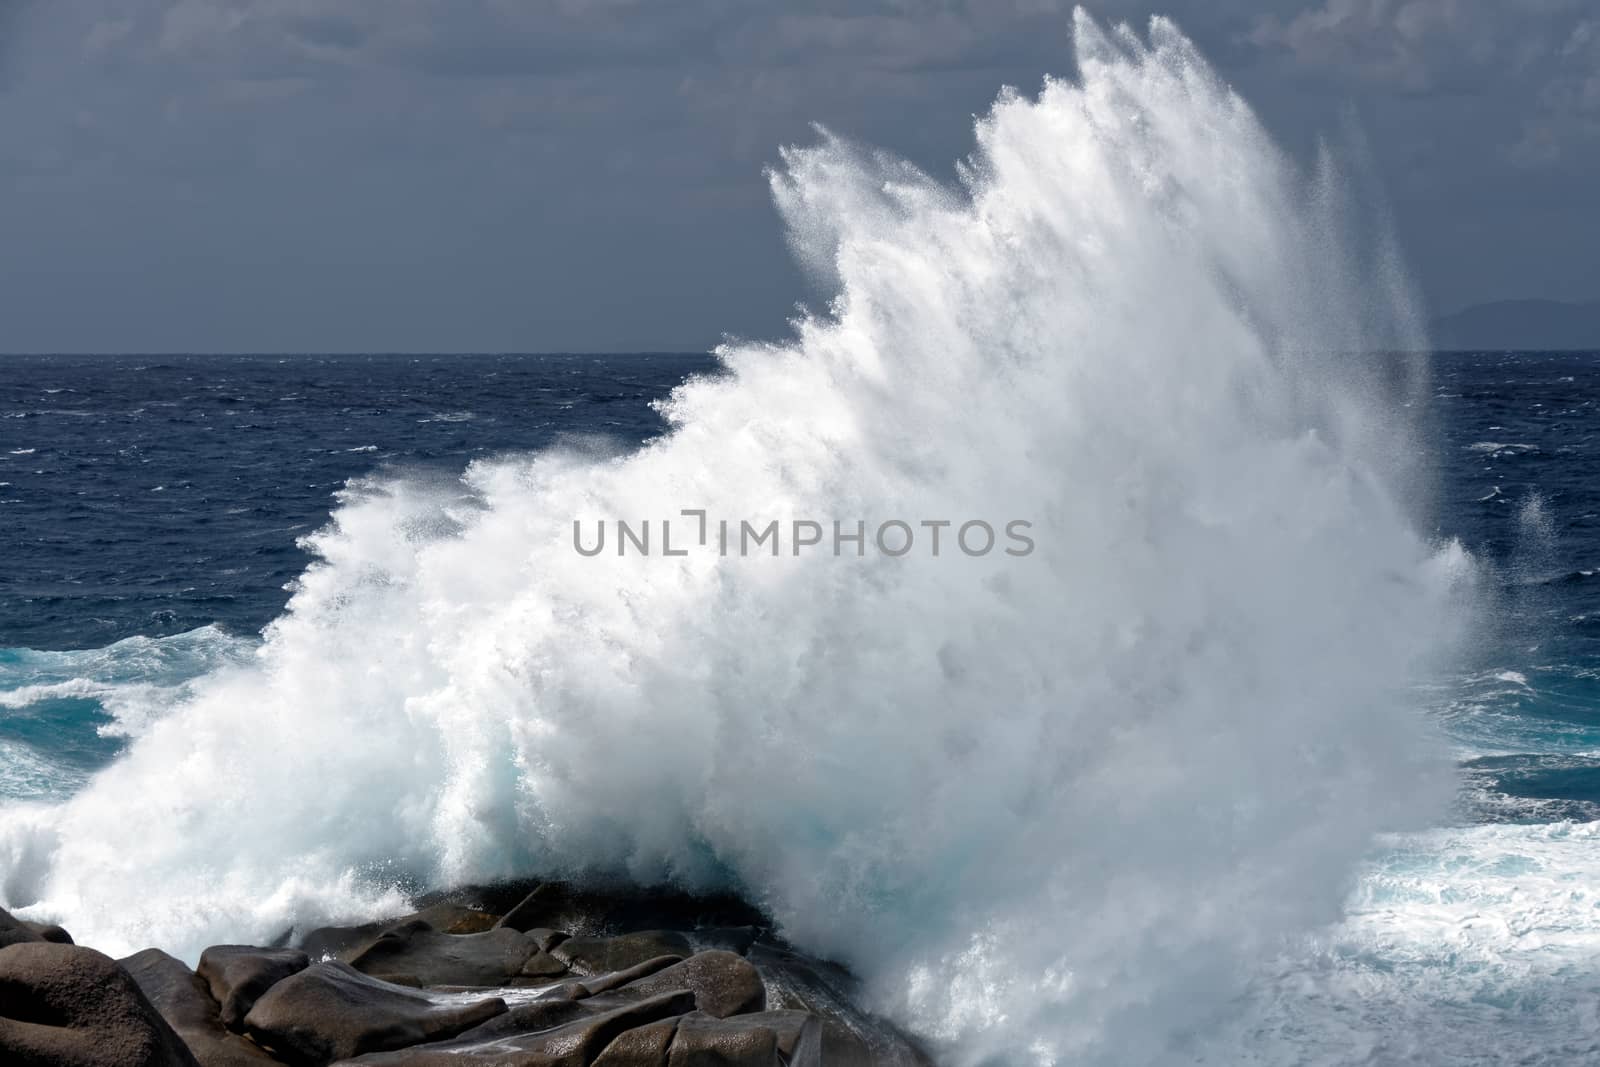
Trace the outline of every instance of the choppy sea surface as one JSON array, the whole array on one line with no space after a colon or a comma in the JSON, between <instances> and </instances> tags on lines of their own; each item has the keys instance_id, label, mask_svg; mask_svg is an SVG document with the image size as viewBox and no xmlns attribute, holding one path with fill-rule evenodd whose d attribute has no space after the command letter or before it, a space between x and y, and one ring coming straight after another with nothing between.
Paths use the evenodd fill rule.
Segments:
<instances>
[{"instance_id":1,"label":"choppy sea surface","mask_svg":"<svg viewBox=\"0 0 1600 1067\"><path fill-rule=\"evenodd\" d=\"M327 523L340 491L363 478L455 480L472 459L545 448L573 436L604 436L632 446L665 429L652 405L690 374L716 371L706 355L631 355L6 357L0 383L0 709L0 798L60 799L117 754L127 737L186 694L189 680L248 656L262 628L281 612L311 557L300 539Z\"/></svg>"},{"instance_id":2,"label":"choppy sea surface","mask_svg":"<svg viewBox=\"0 0 1600 1067\"><path fill-rule=\"evenodd\" d=\"M707 355L644 354L596 356L5 357L0 364L0 804L58 801L72 794L206 673L249 657L311 559L299 540L327 523L345 487L376 476L451 483L471 461L598 435L633 447L666 429L653 405L688 376L717 372ZM1263 1062L1447 1062L1483 1056L1462 1034L1479 1033L1487 1017L1504 1036L1506 1062L1576 1062L1600 1051L1600 357L1597 353L1448 353L1435 356L1426 449L1434 466L1434 536L1458 539L1490 576L1492 609L1457 673L1419 698L1456 751L1461 795L1451 818L1431 831L1381 840L1339 926L1310 964L1297 958L1257 991L1275 1002L1273 1025L1248 1042Z\"/></svg>"}]
</instances>

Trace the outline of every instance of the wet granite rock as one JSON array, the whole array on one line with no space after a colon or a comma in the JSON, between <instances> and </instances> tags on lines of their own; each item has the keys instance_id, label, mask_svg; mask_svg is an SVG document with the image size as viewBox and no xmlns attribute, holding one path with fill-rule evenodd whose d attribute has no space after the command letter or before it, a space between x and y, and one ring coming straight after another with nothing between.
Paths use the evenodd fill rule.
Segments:
<instances>
[{"instance_id":1,"label":"wet granite rock","mask_svg":"<svg viewBox=\"0 0 1600 1067\"><path fill-rule=\"evenodd\" d=\"M41 941L59 944L73 945L74 941L70 934L59 925L21 920L0 908L0 948L16 943L27 943Z\"/></svg>"},{"instance_id":2,"label":"wet granite rock","mask_svg":"<svg viewBox=\"0 0 1600 1067\"><path fill-rule=\"evenodd\" d=\"M40 940L11 944L0 950L0 1062L10 1067L197 1067L193 1056L128 973L109 958L91 949Z\"/></svg>"},{"instance_id":3,"label":"wet granite rock","mask_svg":"<svg viewBox=\"0 0 1600 1067\"><path fill-rule=\"evenodd\" d=\"M349 1061L351 1066L372 1067L589 1067L621 1036L639 1027L688 1013L693 1007L693 994L678 992L641 1000L582 1017L555 1027L533 1032L517 1032L500 1019L451 1040L380 1055L367 1055Z\"/></svg>"},{"instance_id":4,"label":"wet granite rock","mask_svg":"<svg viewBox=\"0 0 1600 1067\"><path fill-rule=\"evenodd\" d=\"M0 909L0 949L18 943L35 943L45 940L31 924L17 919L4 909Z\"/></svg>"},{"instance_id":5,"label":"wet granite rock","mask_svg":"<svg viewBox=\"0 0 1600 1067\"><path fill-rule=\"evenodd\" d=\"M617 1036L593 1063L591 1067L662 1067L666 1064L672 1042L682 1015L634 1028Z\"/></svg>"},{"instance_id":6,"label":"wet granite rock","mask_svg":"<svg viewBox=\"0 0 1600 1067\"><path fill-rule=\"evenodd\" d=\"M38 923L23 921L22 925L33 932L46 942L70 945L75 944L74 940L68 931L59 925Z\"/></svg>"},{"instance_id":7,"label":"wet granite rock","mask_svg":"<svg viewBox=\"0 0 1600 1067\"><path fill-rule=\"evenodd\" d=\"M299 938L299 948L315 962L327 959L337 959L349 962L364 951L386 932L413 922L422 922L441 933L461 935L479 933L494 929L500 921L498 915L453 902L440 902L410 914L349 927L322 927L311 930Z\"/></svg>"},{"instance_id":8,"label":"wet granite rock","mask_svg":"<svg viewBox=\"0 0 1600 1067\"><path fill-rule=\"evenodd\" d=\"M231 945L207 948L200 957L197 974L207 982L212 996L219 1005L222 1024L233 1031L241 1029L246 1016L256 1001L276 983L305 969L310 963L308 956L300 950Z\"/></svg>"},{"instance_id":9,"label":"wet granite rock","mask_svg":"<svg viewBox=\"0 0 1600 1067\"><path fill-rule=\"evenodd\" d=\"M825 1062L821 1050L821 1028L815 1016L799 1011L771 1011L719 1019L701 1012L690 1013L679 1020L669 1049L666 1067L820 1067Z\"/></svg>"},{"instance_id":10,"label":"wet granite rock","mask_svg":"<svg viewBox=\"0 0 1600 1067\"><path fill-rule=\"evenodd\" d=\"M529 957L522 967L519 977L535 982L541 982L563 977L568 973L568 966L545 951L539 950Z\"/></svg>"},{"instance_id":11,"label":"wet granite rock","mask_svg":"<svg viewBox=\"0 0 1600 1067\"><path fill-rule=\"evenodd\" d=\"M442 1002L417 991L374 979L341 962L316 963L274 985L257 1001L245 1020L245 1027L255 1041L286 1062L314 1067L372 1052L387 1051L454 1037L507 1011L506 1003L497 997L468 1002Z\"/></svg>"},{"instance_id":12,"label":"wet granite rock","mask_svg":"<svg viewBox=\"0 0 1600 1067\"><path fill-rule=\"evenodd\" d=\"M503 986L523 975L524 966L539 949L529 938L511 929L497 928L475 933L453 934L438 931L420 918L390 928L348 961L352 968L375 977L391 974L412 976L423 986Z\"/></svg>"},{"instance_id":13,"label":"wet granite rock","mask_svg":"<svg viewBox=\"0 0 1600 1067\"><path fill-rule=\"evenodd\" d=\"M694 950L684 933L666 930L650 930L624 934L612 937L572 937L562 941L549 950L551 956L564 963L578 975L589 975L623 970L662 956L689 957Z\"/></svg>"},{"instance_id":14,"label":"wet granite rock","mask_svg":"<svg viewBox=\"0 0 1600 1067\"><path fill-rule=\"evenodd\" d=\"M541 951L548 952L562 942L568 939L571 935L564 931L541 927L525 930L525 935L531 941L536 944Z\"/></svg>"},{"instance_id":15,"label":"wet granite rock","mask_svg":"<svg viewBox=\"0 0 1600 1067\"><path fill-rule=\"evenodd\" d=\"M441 905L451 905L491 916L491 923L510 911L532 891L542 884L539 880L520 879L487 884L471 884L427 892L414 899L413 904L421 915Z\"/></svg>"},{"instance_id":16,"label":"wet granite rock","mask_svg":"<svg viewBox=\"0 0 1600 1067\"><path fill-rule=\"evenodd\" d=\"M314 962L337 960L348 962L348 957L355 955L369 945L387 929L394 925L395 921L380 921L345 927L332 926L315 928L299 937L297 947Z\"/></svg>"},{"instance_id":17,"label":"wet granite rock","mask_svg":"<svg viewBox=\"0 0 1600 1067\"><path fill-rule=\"evenodd\" d=\"M742 957L726 951L715 950L696 954L687 959L634 980L620 987L617 992L633 995L651 996L670 990L684 989L693 992L698 1011L716 1018L763 1011L766 1006L765 985L756 967Z\"/></svg>"},{"instance_id":18,"label":"wet granite rock","mask_svg":"<svg viewBox=\"0 0 1600 1067\"><path fill-rule=\"evenodd\" d=\"M622 970L588 977L580 982L566 983L558 989L574 998L584 998L621 988L683 961L683 956L667 955L651 959Z\"/></svg>"},{"instance_id":19,"label":"wet granite rock","mask_svg":"<svg viewBox=\"0 0 1600 1067\"><path fill-rule=\"evenodd\" d=\"M746 927L766 928L767 919L739 897L727 894L694 895L666 888L641 888L620 885L581 887L561 882L541 882L504 913L499 924L524 931L542 927L574 934L627 933L654 930L686 931Z\"/></svg>"},{"instance_id":20,"label":"wet granite rock","mask_svg":"<svg viewBox=\"0 0 1600 1067\"><path fill-rule=\"evenodd\" d=\"M499 915L459 904L446 902L428 907L406 917L403 921L422 921L442 933L456 935L464 935L480 933L493 929L499 924Z\"/></svg>"},{"instance_id":21,"label":"wet granite rock","mask_svg":"<svg viewBox=\"0 0 1600 1067\"><path fill-rule=\"evenodd\" d=\"M206 981L179 960L158 949L148 949L117 961L130 975L151 1003L182 1040L202 1067L270 1067L277 1062L250 1041L227 1030L221 1022L220 1009Z\"/></svg>"},{"instance_id":22,"label":"wet granite rock","mask_svg":"<svg viewBox=\"0 0 1600 1067\"><path fill-rule=\"evenodd\" d=\"M507 1035L529 1034L553 1029L607 1011L607 1006L596 1007L576 999L540 999L511 1006L508 1011L483 1023L453 1040L479 1042Z\"/></svg>"},{"instance_id":23,"label":"wet granite rock","mask_svg":"<svg viewBox=\"0 0 1600 1067\"><path fill-rule=\"evenodd\" d=\"M932 1061L911 1041L884 1021L876 1018L855 1006L856 982L845 969L768 945L756 944L747 957L757 968L766 984L768 1008L801 1010L821 1019L821 1057L827 1067L931 1067Z\"/></svg>"},{"instance_id":24,"label":"wet granite rock","mask_svg":"<svg viewBox=\"0 0 1600 1067\"><path fill-rule=\"evenodd\" d=\"M525 932L541 927L550 929L579 925L580 916L576 913L571 896L563 885L556 883L545 883L537 886L498 920L499 926Z\"/></svg>"},{"instance_id":25,"label":"wet granite rock","mask_svg":"<svg viewBox=\"0 0 1600 1067\"><path fill-rule=\"evenodd\" d=\"M426 907L408 916L355 926L313 929L295 949L222 946L207 950L197 974L166 954L150 949L123 962L175 1043L178 1067L197 1061L203 1067L324 1067L333 1062L411 1067L712 1067L927 1067L931 1061L895 1028L856 1007L857 985L845 969L795 953L769 933L762 917L732 898L703 899L663 890L581 889L562 883L464 889L419 900ZM13 937L24 948L46 948L40 929L0 912L0 938ZM10 1059L0 1038L0 1067L22 1064L98 1067L121 1060Z\"/></svg>"},{"instance_id":26,"label":"wet granite rock","mask_svg":"<svg viewBox=\"0 0 1600 1067\"><path fill-rule=\"evenodd\" d=\"M761 934L761 930L754 926L695 929L689 935L697 951L717 949L741 955L746 954Z\"/></svg>"}]
</instances>

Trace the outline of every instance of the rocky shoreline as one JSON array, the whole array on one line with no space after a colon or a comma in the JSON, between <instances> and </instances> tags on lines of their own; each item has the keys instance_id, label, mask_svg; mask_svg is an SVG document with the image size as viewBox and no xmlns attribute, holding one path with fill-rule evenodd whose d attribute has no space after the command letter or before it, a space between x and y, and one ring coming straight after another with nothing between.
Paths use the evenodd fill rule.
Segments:
<instances>
[{"instance_id":1,"label":"rocky shoreline","mask_svg":"<svg viewBox=\"0 0 1600 1067\"><path fill-rule=\"evenodd\" d=\"M275 946L213 946L194 969L155 947L117 961L73 942L62 928L24 922L0 909L0 1062L10 1067L326 1067L333 1064L410 1067L927 1067L932 1061L908 1037L854 1005L855 980L836 965L803 956L773 935L765 918L736 898L693 897L669 892L585 890L552 882L470 888L420 899L415 913L370 924L287 933Z\"/></svg>"}]
</instances>

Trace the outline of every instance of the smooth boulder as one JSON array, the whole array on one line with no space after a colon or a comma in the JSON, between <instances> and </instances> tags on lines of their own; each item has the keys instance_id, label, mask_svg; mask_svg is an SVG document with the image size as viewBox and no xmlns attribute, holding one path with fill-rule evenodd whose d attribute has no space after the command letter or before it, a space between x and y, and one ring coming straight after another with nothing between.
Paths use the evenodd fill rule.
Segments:
<instances>
[{"instance_id":1,"label":"smooth boulder","mask_svg":"<svg viewBox=\"0 0 1600 1067\"><path fill-rule=\"evenodd\" d=\"M104 955L89 948L39 941L12 944L0 950L0 1062L10 1067L198 1067L193 1056L128 973Z\"/></svg>"},{"instance_id":2,"label":"smooth boulder","mask_svg":"<svg viewBox=\"0 0 1600 1067\"><path fill-rule=\"evenodd\" d=\"M593 1062L592 1067L664 1067L667 1061L672 1041L682 1016L662 1020L629 1030L617 1036Z\"/></svg>"},{"instance_id":3,"label":"smooth boulder","mask_svg":"<svg viewBox=\"0 0 1600 1067\"><path fill-rule=\"evenodd\" d=\"M683 933L666 930L648 930L607 937L572 937L555 944L548 953L579 975L599 974L623 970L656 958L669 955L688 957L693 953L693 947Z\"/></svg>"},{"instance_id":4,"label":"smooth boulder","mask_svg":"<svg viewBox=\"0 0 1600 1067\"><path fill-rule=\"evenodd\" d=\"M348 958L362 951L394 923L390 921L368 923L347 927L332 926L315 928L298 938L298 947L314 962L336 959L348 962Z\"/></svg>"},{"instance_id":5,"label":"smooth boulder","mask_svg":"<svg viewBox=\"0 0 1600 1067\"><path fill-rule=\"evenodd\" d=\"M412 914L350 927L324 927L313 929L300 938L299 947L315 962L330 958L350 961L365 951L386 932L409 923L420 921L441 933L454 934L472 934L494 929L500 922L496 915L460 904L445 902L435 904Z\"/></svg>"},{"instance_id":6,"label":"smooth boulder","mask_svg":"<svg viewBox=\"0 0 1600 1067\"><path fill-rule=\"evenodd\" d=\"M745 955L761 935L760 929L754 926L699 928L689 935L698 951L718 949L741 955Z\"/></svg>"},{"instance_id":7,"label":"smooth boulder","mask_svg":"<svg viewBox=\"0 0 1600 1067\"><path fill-rule=\"evenodd\" d=\"M57 924L39 923L24 921L22 925L36 934L42 940L53 943L71 945L76 943L69 932Z\"/></svg>"},{"instance_id":8,"label":"smooth boulder","mask_svg":"<svg viewBox=\"0 0 1600 1067\"><path fill-rule=\"evenodd\" d=\"M350 1062L366 1067L590 1067L615 1040L634 1029L688 1013L693 1007L692 994L681 992L632 1002L548 1029L522 1033L512 1032L505 1020L496 1020L457 1039L384 1055L367 1055Z\"/></svg>"},{"instance_id":9,"label":"smooth boulder","mask_svg":"<svg viewBox=\"0 0 1600 1067\"><path fill-rule=\"evenodd\" d=\"M31 924L17 919L4 909L0 909L0 949L18 943L36 943L45 940Z\"/></svg>"},{"instance_id":10,"label":"smooth boulder","mask_svg":"<svg viewBox=\"0 0 1600 1067\"><path fill-rule=\"evenodd\" d=\"M546 951L540 950L533 953L524 964L520 973L521 984L528 983L540 984L565 976L570 969L565 964Z\"/></svg>"},{"instance_id":11,"label":"smooth boulder","mask_svg":"<svg viewBox=\"0 0 1600 1067\"><path fill-rule=\"evenodd\" d=\"M245 1018L256 1001L274 985L306 968L310 962L308 956L300 950L231 945L207 948L200 957L197 974L208 983L211 994L219 1004L222 1024L232 1030L242 1029Z\"/></svg>"},{"instance_id":12,"label":"smooth boulder","mask_svg":"<svg viewBox=\"0 0 1600 1067\"><path fill-rule=\"evenodd\" d=\"M289 1062L320 1065L372 1052L387 1051L456 1036L508 1010L504 1001L496 997L467 1003L442 1003L424 994L372 978L339 961L314 964L273 986L257 1001L246 1018L245 1027L254 1040Z\"/></svg>"},{"instance_id":13,"label":"smooth boulder","mask_svg":"<svg viewBox=\"0 0 1600 1067\"><path fill-rule=\"evenodd\" d=\"M575 999L590 997L626 986L682 961L682 956L670 955L651 959L624 970L590 977L580 982L568 982L547 991L546 996L567 996Z\"/></svg>"},{"instance_id":14,"label":"smooth boulder","mask_svg":"<svg viewBox=\"0 0 1600 1067\"><path fill-rule=\"evenodd\" d=\"M225 1028L221 1022L220 1009L207 982L181 961L158 949L151 948L118 961L134 980L151 1003L187 1046L202 1067L270 1067L276 1062L257 1046Z\"/></svg>"},{"instance_id":15,"label":"smooth boulder","mask_svg":"<svg viewBox=\"0 0 1600 1067\"><path fill-rule=\"evenodd\" d=\"M369 975L410 975L422 986L503 986L522 975L525 964L538 952L537 946L523 934L503 927L466 935L440 932L419 918L387 930L368 947L348 960L354 968Z\"/></svg>"},{"instance_id":16,"label":"smooth boulder","mask_svg":"<svg viewBox=\"0 0 1600 1067\"><path fill-rule=\"evenodd\" d=\"M421 920L442 933L461 935L480 933L495 928L500 917L471 907L448 902L432 905L400 921Z\"/></svg>"},{"instance_id":17,"label":"smooth boulder","mask_svg":"<svg viewBox=\"0 0 1600 1067\"><path fill-rule=\"evenodd\" d=\"M766 987L757 968L742 957L727 951L714 950L700 953L621 986L617 992L637 995L650 996L671 990L683 989L694 992L697 1010L717 1018L762 1011L766 1006Z\"/></svg>"},{"instance_id":18,"label":"smooth boulder","mask_svg":"<svg viewBox=\"0 0 1600 1067\"><path fill-rule=\"evenodd\" d=\"M692 1013L679 1020L669 1049L667 1067L822 1067L821 1028L814 1016L798 1011L773 1011L719 1019L701 1012Z\"/></svg>"},{"instance_id":19,"label":"smooth boulder","mask_svg":"<svg viewBox=\"0 0 1600 1067\"><path fill-rule=\"evenodd\" d=\"M660 887L649 889L623 885L581 887L567 883L549 882L539 884L505 912L499 924L522 931L543 927L578 934L595 934L608 931L622 933L660 929L695 930L752 926L765 928L766 918L744 901L730 895L695 895Z\"/></svg>"},{"instance_id":20,"label":"smooth boulder","mask_svg":"<svg viewBox=\"0 0 1600 1067\"><path fill-rule=\"evenodd\" d=\"M855 1007L856 981L842 968L765 945L755 944L747 957L759 970L766 986L768 1008L800 1010L822 1019L821 1056L828 1067L931 1067L931 1059L889 1024Z\"/></svg>"},{"instance_id":21,"label":"smooth boulder","mask_svg":"<svg viewBox=\"0 0 1600 1067\"><path fill-rule=\"evenodd\" d=\"M583 917L566 886L559 883L544 883L535 887L520 901L502 916L498 922L499 926L523 932L528 932L540 928L569 928L581 926Z\"/></svg>"}]
</instances>

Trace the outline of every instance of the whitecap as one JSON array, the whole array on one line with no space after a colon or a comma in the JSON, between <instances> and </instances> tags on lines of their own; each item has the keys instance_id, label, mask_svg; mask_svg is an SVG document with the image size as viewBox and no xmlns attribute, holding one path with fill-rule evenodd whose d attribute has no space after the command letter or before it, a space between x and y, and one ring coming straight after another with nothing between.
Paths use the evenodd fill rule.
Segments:
<instances>
[{"instance_id":1,"label":"whitecap","mask_svg":"<svg viewBox=\"0 0 1600 1067\"><path fill-rule=\"evenodd\" d=\"M1336 352L1424 348L1392 257L1344 225L1347 204L1332 168L1308 180L1170 22L1155 20L1147 43L1078 17L1077 82L1049 81L1036 101L1007 91L983 119L960 185L836 138L783 152L772 189L802 264L834 298L781 344L727 343L717 352L728 373L689 380L661 406L672 432L628 456L573 448L475 461L456 485L393 477L343 498L331 524L304 542L316 555L254 662L207 676L67 804L0 818L0 855L17 856L7 888L113 955L154 943L185 955L224 938L252 941L366 909L399 882L430 887L573 871L750 893L793 943L858 969L867 1000L931 1039L950 1062L1140 1064L1156 1061L1234 1003L1279 946L1334 918L1375 830L1417 826L1454 800L1446 750L1406 693L1418 670L1447 652L1470 606L1471 564L1460 544L1433 546L1406 515L1418 438L1403 405L1428 387L1412 362L1390 396ZM1031 520L1039 550L1027 557L575 556L575 519L676 519L688 507L718 516Z\"/></svg>"}]
</instances>

